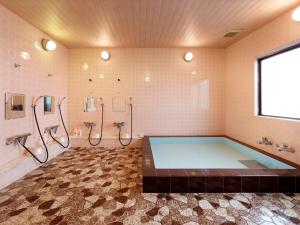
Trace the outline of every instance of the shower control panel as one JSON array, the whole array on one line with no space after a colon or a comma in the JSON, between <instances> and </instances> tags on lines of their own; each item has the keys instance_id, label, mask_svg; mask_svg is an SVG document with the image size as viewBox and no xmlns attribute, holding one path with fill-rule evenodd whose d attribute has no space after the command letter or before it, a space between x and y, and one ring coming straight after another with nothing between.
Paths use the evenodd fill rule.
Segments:
<instances>
[{"instance_id":1,"label":"shower control panel","mask_svg":"<svg viewBox=\"0 0 300 225\"><path fill-rule=\"evenodd\" d=\"M113 125L114 126L119 128L125 125L125 123L123 122L114 122Z\"/></svg>"},{"instance_id":2,"label":"shower control panel","mask_svg":"<svg viewBox=\"0 0 300 225\"><path fill-rule=\"evenodd\" d=\"M6 145L15 144L19 142L24 145L25 145L26 141L29 135L30 137L31 133L25 133L23 134L17 135L10 137L6 139Z\"/></svg>"},{"instance_id":3,"label":"shower control panel","mask_svg":"<svg viewBox=\"0 0 300 225\"><path fill-rule=\"evenodd\" d=\"M57 132L59 125L53 125L55 126L50 126L45 128L44 131L44 133L48 133L53 131L55 134Z\"/></svg>"},{"instance_id":4,"label":"shower control panel","mask_svg":"<svg viewBox=\"0 0 300 225\"><path fill-rule=\"evenodd\" d=\"M88 128L92 127L96 125L94 122L84 122L84 125Z\"/></svg>"}]
</instances>

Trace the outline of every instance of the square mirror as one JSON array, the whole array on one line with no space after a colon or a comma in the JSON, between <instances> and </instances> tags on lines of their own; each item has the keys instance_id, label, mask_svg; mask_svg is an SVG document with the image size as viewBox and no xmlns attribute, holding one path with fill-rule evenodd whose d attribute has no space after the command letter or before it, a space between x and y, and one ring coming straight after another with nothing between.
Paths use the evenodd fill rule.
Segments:
<instances>
[{"instance_id":1,"label":"square mirror","mask_svg":"<svg viewBox=\"0 0 300 225\"><path fill-rule=\"evenodd\" d=\"M25 95L21 94L13 93L6 93L5 96L5 118L6 120L11 119L21 118L25 117Z\"/></svg>"},{"instance_id":2,"label":"square mirror","mask_svg":"<svg viewBox=\"0 0 300 225\"><path fill-rule=\"evenodd\" d=\"M86 96L88 97L84 97L84 112L96 112L96 98L95 98L91 96Z\"/></svg>"},{"instance_id":3,"label":"square mirror","mask_svg":"<svg viewBox=\"0 0 300 225\"><path fill-rule=\"evenodd\" d=\"M44 96L44 114L54 114L55 112L55 97L53 96Z\"/></svg>"}]
</instances>

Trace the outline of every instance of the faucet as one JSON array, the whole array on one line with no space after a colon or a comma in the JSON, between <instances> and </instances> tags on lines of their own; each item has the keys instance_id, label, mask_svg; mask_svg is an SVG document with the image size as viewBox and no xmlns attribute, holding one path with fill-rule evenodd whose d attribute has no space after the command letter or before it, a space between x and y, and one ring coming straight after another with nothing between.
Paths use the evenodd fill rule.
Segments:
<instances>
[{"instance_id":1,"label":"faucet","mask_svg":"<svg viewBox=\"0 0 300 225\"><path fill-rule=\"evenodd\" d=\"M90 128L96 125L94 122L84 122L84 125L88 128Z\"/></svg>"},{"instance_id":2,"label":"faucet","mask_svg":"<svg viewBox=\"0 0 300 225\"><path fill-rule=\"evenodd\" d=\"M124 122L115 122L114 121L113 126L115 126L118 128L122 128L120 127L124 126Z\"/></svg>"},{"instance_id":3,"label":"faucet","mask_svg":"<svg viewBox=\"0 0 300 225\"><path fill-rule=\"evenodd\" d=\"M295 149L294 149L290 147L289 147L287 143L283 143L279 144L276 144L276 149L279 151L287 151L285 152L295 153Z\"/></svg>"},{"instance_id":4,"label":"faucet","mask_svg":"<svg viewBox=\"0 0 300 225\"><path fill-rule=\"evenodd\" d=\"M269 140L270 139L266 137L262 137L257 143L261 145L263 144L264 145L273 145L273 143Z\"/></svg>"},{"instance_id":5,"label":"faucet","mask_svg":"<svg viewBox=\"0 0 300 225\"><path fill-rule=\"evenodd\" d=\"M58 129L59 125L53 125L55 126L50 126L45 128L44 131L45 135L46 134L50 132L56 133Z\"/></svg>"},{"instance_id":6,"label":"faucet","mask_svg":"<svg viewBox=\"0 0 300 225\"><path fill-rule=\"evenodd\" d=\"M30 133L26 133L18 135L17 135L10 137L6 139L6 145L15 144L19 142L21 145L25 145L28 137L32 134Z\"/></svg>"}]
</instances>

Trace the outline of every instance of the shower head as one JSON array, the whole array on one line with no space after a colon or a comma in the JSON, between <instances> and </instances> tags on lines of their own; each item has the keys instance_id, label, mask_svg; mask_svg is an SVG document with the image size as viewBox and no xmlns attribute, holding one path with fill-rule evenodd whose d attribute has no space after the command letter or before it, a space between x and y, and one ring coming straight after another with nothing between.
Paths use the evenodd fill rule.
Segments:
<instances>
[{"instance_id":1,"label":"shower head","mask_svg":"<svg viewBox=\"0 0 300 225\"><path fill-rule=\"evenodd\" d=\"M102 105L103 103L103 97L100 97L99 99L101 103Z\"/></svg>"},{"instance_id":2,"label":"shower head","mask_svg":"<svg viewBox=\"0 0 300 225\"><path fill-rule=\"evenodd\" d=\"M39 100L45 96L40 96L38 97L34 100L33 101L32 107L36 106L36 105L38 101Z\"/></svg>"},{"instance_id":3,"label":"shower head","mask_svg":"<svg viewBox=\"0 0 300 225\"><path fill-rule=\"evenodd\" d=\"M62 97L60 101L59 100L58 104L60 107L62 103L66 98L67 97Z\"/></svg>"},{"instance_id":4,"label":"shower head","mask_svg":"<svg viewBox=\"0 0 300 225\"><path fill-rule=\"evenodd\" d=\"M132 97L129 97L130 104L132 104Z\"/></svg>"}]
</instances>

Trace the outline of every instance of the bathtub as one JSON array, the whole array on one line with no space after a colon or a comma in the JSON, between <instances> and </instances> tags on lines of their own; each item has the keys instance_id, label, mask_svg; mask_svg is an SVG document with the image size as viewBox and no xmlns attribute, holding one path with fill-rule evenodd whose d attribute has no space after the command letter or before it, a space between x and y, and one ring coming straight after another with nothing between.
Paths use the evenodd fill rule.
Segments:
<instances>
[{"instance_id":1,"label":"bathtub","mask_svg":"<svg viewBox=\"0 0 300 225\"><path fill-rule=\"evenodd\" d=\"M143 139L143 192L173 193L204 192L212 193L229 192L299 192L300 186L300 174L299 165L293 163L270 154L260 149L242 143L229 137L223 136L199 137L170 137L148 136Z\"/></svg>"}]
</instances>

